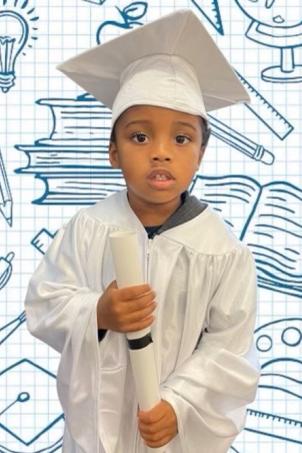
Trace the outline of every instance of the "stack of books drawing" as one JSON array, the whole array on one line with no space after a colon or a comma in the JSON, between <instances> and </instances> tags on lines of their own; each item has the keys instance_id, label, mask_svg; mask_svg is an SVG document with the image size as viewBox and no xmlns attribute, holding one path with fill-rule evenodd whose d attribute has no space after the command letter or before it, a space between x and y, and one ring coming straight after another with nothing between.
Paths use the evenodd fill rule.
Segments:
<instances>
[{"instance_id":1,"label":"stack of books drawing","mask_svg":"<svg viewBox=\"0 0 302 453\"><path fill-rule=\"evenodd\" d=\"M53 121L53 128L49 138L38 139L33 145L16 145L17 149L25 152L28 158L28 166L16 170L17 173L33 174L45 183L45 194L32 202L36 204L66 204L71 205L92 204L125 186L120 171L111 168L108 158L108 148L111 125L111 112L96 99L88 95L82 95L75 99L39 99L36 104L48 106L51 110Z\"/></svg>"}]
</instances>

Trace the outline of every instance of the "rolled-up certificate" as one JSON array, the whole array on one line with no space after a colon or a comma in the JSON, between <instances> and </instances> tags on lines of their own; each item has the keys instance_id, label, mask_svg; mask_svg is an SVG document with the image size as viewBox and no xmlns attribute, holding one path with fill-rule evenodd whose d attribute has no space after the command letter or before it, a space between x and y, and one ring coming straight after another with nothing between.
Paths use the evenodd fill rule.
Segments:
<instances>
[{"instance_id":1,"label":"rolled-up certificate","mask_svg":"<svg viewBox=\"0 0 302 453\"><path fill-rule=\"evenodd\" d=\"M140 331L127 333L127 338L129 347L130 359L134 377L136 390L140 409L144 411L150 410L161 400L160 396L158 378L155 361L151 331L149 327ZM126 232L117 232L110 234L110 241L118 288L143 284L144 282L138 242L136 232L128 231ZM164 447L154 449L150 449L150 451L164 453Z\"/></svg>"}]
</instances>

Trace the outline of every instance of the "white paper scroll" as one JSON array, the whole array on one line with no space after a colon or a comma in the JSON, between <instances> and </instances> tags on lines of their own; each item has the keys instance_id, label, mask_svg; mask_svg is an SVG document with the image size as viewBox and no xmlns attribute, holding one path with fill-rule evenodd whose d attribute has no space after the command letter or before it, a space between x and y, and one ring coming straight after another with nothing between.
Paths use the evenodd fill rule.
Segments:
<instances>
[{"instance_id":1,"label":"white paper scroll","mask_svg":"<svg viewBox=\"0 0 302 453\"><path fill-rule=\"evenodd\" d=\"M142 266L137 236L135 232L129 231L125 232L115 232L110 235L110 241L118 288L142 284L145 283L143 277ZM151 409L161 400L160 395L158 379L154 355L153 343L151 341L147 346L137 349L129 349L131 365L132 367L139 406L141 410L146 411ZM150 334L151 331L149 327L140 331L128 333L127 338L129 341L142 339ZM164 447L148 449L151 452L164 453Z\"/></svg>"}]
</instances>

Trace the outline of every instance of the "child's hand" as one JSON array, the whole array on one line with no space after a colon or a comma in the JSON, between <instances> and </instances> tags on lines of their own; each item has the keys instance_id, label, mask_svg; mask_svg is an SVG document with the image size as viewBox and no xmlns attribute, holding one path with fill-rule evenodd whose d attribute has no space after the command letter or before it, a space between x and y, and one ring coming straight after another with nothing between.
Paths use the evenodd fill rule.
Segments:
<instances>
[{"instance_id":1,"label":"child's hand","mask_svg":"<svg viewBox=\"0 0 302 453\"><path fill-rule=\"evenodd\" d=\"M118 289L115 280L107 288L99 300L97 308L98 328L101 329L127 333L128 332L141 330L151 325L154 319L153 312L156 306L154 299L155 294L147 283L145 284Z\"/></svg>"},{"instance_id":2,"label":"child's hand","mask_svg":"<svg viewBox=\"0 0 302 453\"><path fill-rule=\"evenodd\" d=\"M154 408L147 412L141 411L138 412L139 424L138 424L141 436L149 447L155 448L163 446L172 440L178 434L177 418L173 408L166 400L161 400Z\"/></svg>"}]
</instances>

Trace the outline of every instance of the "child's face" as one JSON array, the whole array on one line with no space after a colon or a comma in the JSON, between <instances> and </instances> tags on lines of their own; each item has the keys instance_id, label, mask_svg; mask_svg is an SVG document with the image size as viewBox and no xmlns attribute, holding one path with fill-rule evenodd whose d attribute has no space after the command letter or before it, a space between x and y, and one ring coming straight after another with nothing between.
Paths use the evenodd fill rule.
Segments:
<instances>
[{"instance_id":1,"label":"child's face","mask_svg":"<svg viewBox=\"0 0 302 453\"><path fill-rule=\"evenodd\" d=\"M134 106L125 111L116 123L115 132L115 140L110 145L109 153L111 165L115 168L121 168L127 185L129 202L134 212L161 210L166 211L167 215L172 213L180 204L180 196L188 187L195 173L198 169L203 155L201 117L184 113L165 108L149 106Z\"/></svg>"}]
</instances>

